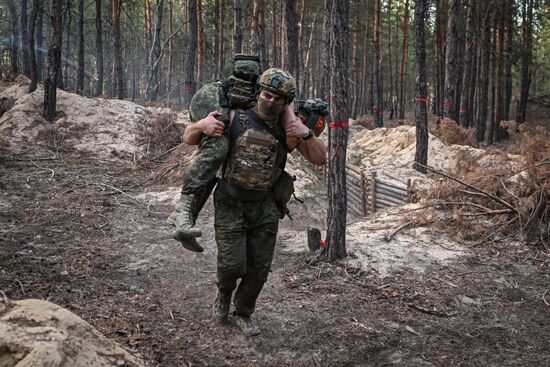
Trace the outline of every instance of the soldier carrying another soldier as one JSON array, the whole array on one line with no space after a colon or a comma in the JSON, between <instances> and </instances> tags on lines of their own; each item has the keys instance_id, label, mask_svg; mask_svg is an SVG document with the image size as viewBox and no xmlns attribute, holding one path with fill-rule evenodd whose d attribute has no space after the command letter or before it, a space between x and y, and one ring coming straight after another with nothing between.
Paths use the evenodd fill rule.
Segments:
<instances>
[{"instance_id":1,"label":"soldier carrying another soldier","mask_svg":"<svg viewBox=\"0 0 550 367\"><path fill-rule=\"evenodd\" d=\"M317 165L324 165L326 161L326 149L323 142L294 113L293 102L296 91L296 82L290 74L280 69L274 68L265 71L258 79L259 92L253 107L238 110L219 108L186 127L183 141L194 146L200 144L198 153L185 175L180 204L168 221L176 225L175 238L181 241L184 247L197 251L202 250L194 238L200 235L200 230L194 226L196 216L216 181L212 179L223 164L222 172L214 194L215 218L215 235L218 252L217 261L217 282L218 292L213 305L213 315L220 320L228 319L232 296L235 309L231 319L246 335L256 335L261 331L251 316L258 297L267 279L273 257L279 219L286 215L286 203L293 191L293 179L284 170L288 153L296 149L309 161Z\"/></svg>"}]
</instances>

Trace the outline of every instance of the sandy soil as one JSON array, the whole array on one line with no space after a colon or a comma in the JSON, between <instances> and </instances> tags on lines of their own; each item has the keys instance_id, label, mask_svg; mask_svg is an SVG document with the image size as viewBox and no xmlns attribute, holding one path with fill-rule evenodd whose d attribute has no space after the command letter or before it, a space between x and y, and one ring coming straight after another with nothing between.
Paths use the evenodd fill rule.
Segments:
<instances>
[{"instance_id":1,"label":"sandy soil","mask_svg":"<svg viewBox=\"0 0 550 367\"><path fill-rule=\"evenodd\" d=\"M307 199L305 204L292 203L295 221L282 220L272 272L260 299L255 315L263 331L258 337L246 338L231 325L214 323L210 309L215 293L214 279L216 250L213 235L212 203L208 202L199 219L203 232L204 254L190 253L171 238L171 229L164 223L176 197L177 187L149 186L154 167L139 165L118 155L90 154L88 149L77 150L74 145L43 144L57 135L36 135L42 140L22 149L8 135L9 149L0 148L0 288L13 300L33 298L49 300L77 314L106 336L152 366L474 366L550 366L550 294L550 254L517 244L502 245L489 243L476 247L455 241L427 227L401 231L388 243L383 238L402 220L395 212L379 213L363 220L352 220L348 227L349 260L329 264L317 261L307 250L305 229L310 225L323 225L323 197L314 191L324 184L310 177L298 192ZM294 166L295 172L307 172L307 167ZM111 143L120 147L116 136Z\"/></svg>"}]
</instances>

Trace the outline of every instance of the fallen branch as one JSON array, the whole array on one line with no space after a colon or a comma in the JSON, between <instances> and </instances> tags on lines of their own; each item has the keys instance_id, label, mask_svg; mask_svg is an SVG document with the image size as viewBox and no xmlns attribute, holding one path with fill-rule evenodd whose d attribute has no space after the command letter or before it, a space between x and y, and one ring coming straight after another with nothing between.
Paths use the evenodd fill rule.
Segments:
<instances>
[{"instance_id":1,"label":"fallen branch","mask_svg":"<svg viewBox=\"0 0 550 367\"><path fill-rule=\"evenodd\" d=\"M400 231L404 229L410 225L411 223L412 225L412 221L407 221L409 222L404 223L397 227L390 233L383 237L385 238L386 242L390 242L393 237Z\"/></svg>"},{"instance_id":2,"label":"fallen branch","mask_svg":"<svg viewBox=\"0 0 550 367\"><path fill-rule=\"evenodd\" d=\"M145 206L146 205L134 197L123 191L113 186L107 184L101 183L91 183L94 185L103 186L111 189L132 199L138 203L143 206Z\"/></svg>"}]
</instances>

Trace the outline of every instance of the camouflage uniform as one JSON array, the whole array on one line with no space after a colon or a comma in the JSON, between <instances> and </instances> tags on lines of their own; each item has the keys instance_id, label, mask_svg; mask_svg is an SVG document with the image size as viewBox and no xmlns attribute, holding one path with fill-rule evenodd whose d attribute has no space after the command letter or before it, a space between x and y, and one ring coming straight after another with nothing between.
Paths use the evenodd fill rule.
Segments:
<instances>
[{"instance_id":1,"label":"camouflage uniform","mask_svg":"<svg viewBox=\"0 0 550 367\"><path fill-rule=\"evenodd\" d=\"M233 319L245 334L252 335L259 333L259 329L250 318L255 309L256 301L267 279L272 263L278 228L278 221L281 216L281 212L275 200L271 189L267 189L266 194L261 198L252 201L249 197L235 196L233 192L227 188L231 181L226 175L218 185L214 194L215 214L215 234L218 251L217 262L217 273L218 299L230 300L232 292L236 289L233 301L235 308ZM279 69L269 69L259 78L259 85L263 88L281 95L285 98L285 103L289 103L294 98L295 83L293 78L287 73ZM278 136L277 140L282 150L284 159L277 167L284 168L284 164L288 150L286 146L284 131L279 122L276 126L270 125L273 133ZM252 117L259 117L257 107L253 109ZM272 87L265 84L274 78ZM285 95L285 87L293 88ZM219 305L214 303L214 312ZM228 311L228 302L225 307L224 311ZM236 121L232 121L232 126L236 125ZM237 279L241 280L237 288ZM225 316L222 311L218 316ZM245 115L251 111L244 111ZM236 113L235 120L239 118ZM234 137L230 136L232 142Z\"/></svg>"}]
</instances>

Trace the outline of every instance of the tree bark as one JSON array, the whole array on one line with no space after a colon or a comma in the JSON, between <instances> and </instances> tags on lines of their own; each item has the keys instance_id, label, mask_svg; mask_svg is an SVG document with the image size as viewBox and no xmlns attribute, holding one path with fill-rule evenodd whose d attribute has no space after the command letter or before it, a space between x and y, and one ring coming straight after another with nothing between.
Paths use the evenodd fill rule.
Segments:
<instances>
[{"instance_id":1,"label":"tree bark","mask_svg":"<svg viewBox=\"0 0 550 367\"><path fill-rule=\"evenodd\" d=\"M381 68L382 59L380 49L380 39L381 17L381 0L375 0L375 16L374 20L375 24L374 29L374 68L373 73L374 99L373 114L376 127L383 127L382 97L383 89L382 91Z\"/></svg>"},{"instance_id":2,"label":"tree bark","mask_svg":"<svg viewBox=\"0 0 550 367\"><path fill-rule=\"evenodd\" d=\"M324 3L325 9L324 26L323 34L327 35L323 39L323 52L322 57L323 65L323 69L321 85L321 90L324 100L330 101L331 96L330 93L331 69L331 40L330 36L331 28L331 19L332 5L334 0L325 0Z\"/></svg>"},{"instance_id":3,"label":"tree bark","mask_svg":"<svg viewBox=\"0 0 550 367\"><path fill-rule=\"evenodd\" d=\"M492 8L487 1L483 9L484 13L483 17L482 42L480 49L481 64L480 71L478 98L478 113L476 121L476 139L479 143L484 140L485 136L487 120L488 97L489 77L490 53L491 40L490 42L491 28Z\"/></svg>"},{"instance_id":4,"label":"tree bark","mask_svg":"<svg viewBox=\"0 0 550 367\"><path fill-rule=\"evenodd\" d=\"M39 10L43 5L41 0L33 0L33 5L30 19L28 39L29 51L29 55L31 71L31 81L28 92L31 93L35 91L37 87L38 77L38 69L36 56L35 49L35 36L36 24Z\"/></svg>"},{"instance_id":5,"label":"tree bark","mask_svg":"<svg viewBox=\"0 0 550 367\"><path fill-rule=\"evenodd\" d=\"M61 4L62 0L52 0L50 15L51 21L50 37L49 41L47 74L44 83L44 103L43 116L47 121L52 122L54 121L56 114L56 94L61 65L62 29Z\"/></svg>"},{"instance_id":6,"label":"tree bark","mask_svg":"<svg viewBox=\"0 0 550 367\"><path fill-rule=\"evenodd\" d=\"M197 81L199 84L203 82L204 62L204 41L203 32L203 18L202 1L197 1L197 30L198 28L197 37Z\"/></svg>"},{"instance_id":7,"label":"tree bark","mask_svg":"<svg viewBox=\"0 0 550 367\"><path fill-rule=\"evenodd\" d=\"M475 18L475 8L476 0L468 0L468 7L467 24L465 38L465 48L463 60L463 64L462 95L460 108L459 111L459 119L460 125L467 128L471 125L470 121L471 113L469 110L469 101L473 96L469 96L471 77L473 70L473 62L472 58L474 46L473 47L474 40Z\"/></svg>"},{"instance_id":8,"label":"tree bark","mask_svg":"<svg viewBox=\"0 0 550 367\"><path fill-rule=\"evenodd\" d=\"M14 0L6 0L6 1L10 15L9 19L10 37L10 58L11 72L16 75L19 71L18 62L19 41L17 41L18 25L18 21L17 10L13 1Z\"/></svg>"},{"instance_id":9,"label":"tree bark","mask_svg":"<svg viewBox=\"0 0 550 367\"><path fill-rule=\"evenodd\" d=\"M224 40L225 36L224 32L225 16L225 4L224 0L219 0L219 10L218 8L219 16L219 27L218 31L219 35L218 57L217 70L217 78L221 79L223 77L225 61L225 44Z\"/></svg>"},{"instance_id":10,"label":"tree bark","mask_svg":"<svg viewBox=\"0 0 550 367\"><path fill-rule=\"evenodd\" d=\"M22 55L23 67L23 71L24 75L30 78L31 76L31 69L30 52L28 30L28 22L27 15L28 7L27 0L21 0L20 32L21 42Z\"/></svg>"},{"instance_id":11,"label":"tree bark","mask_svg":"<svg viewBox=\"0 0 550 367\"><path fill-rule=\"evenodd\" d=\"M120 22L121 4L122 0L112 0L112 15L113 37L114 61L114 80L116 97L119 99L124 99L125 95L124 80L124 73L122 55L121 35L120 26Z\"/></svg>"},{"instance_id":12,"label":"tree bark","mask_svg":"<svg viewBox=\"0 0 550 367\"><path fill-rule=\"evenodd\" d=\"M155 21L153 39L148 61L149 66L148 75L148 80L146 86L146 96L151 101L156 101L158 97L160 84L159 67L162 55L161 52L161 41L160 41L163 17L164 0L158 0L156 8L156 17Z\"/></svg>"},{"instance_id":13,"label":"tree bark","mask_svg":"<svg viewBox=\"0 0 550 367\"><path fill-rule=\"evenodd\" d=\"M298 37L296 15L296 5L295 7L296 0L285 0L284 7L284 26L286 38L285 47L286 45L284 64L284 68L297 80L299 80L298 50Z\"/></svg>"},{"instance_id":14,"label":"tree bark","mask_svg":"<svg viewBox=\"0 0 550 367\"><path fill-rule=\"evenodd\" d=\"M331 70L331 113L333 121L329 130L328 195L327 242L323 252L324 257L329 260L347 257L346 242L346 230L347 193L345 167L349 129L348 125L349 113L348 77L349 73L349 0L332 0L330 16L331 60L330 66Z\"/></svg>"},{"instance_id":15,"label":"tree bark","mask_svg":"<svg viewBox=\"0 0 550 367\"><path fill-rule=\"evenodd\" d=\"M403 42L401 59L400 70L399 92L398 99L399 110L398 119L404 119L405 111L405 95L404 93L406 81L408 58L408 36L409 6L409 0L405 0L405 9L403 17Z\"/></svg>"},{"instance_id":16,"label":"tree bark","mask_svg":"<svg viewBox=\"0 0 550 367\"><path fill-rule=\"evenodd\" d=\"M189 24L189 30L187 36L187 44L186 57L184 63L184 106L188 107L192 97L196 93L195 68L195 64L197 49L197 37L196 37L198 25L197 24L197 0L189 0L188 4ZM234 0L237 2L240 0Z\"/></svg>"},{"instance_id":17,"label":"tree bark","mask_svg":"<svg viewBox=\"0 0 550 367\"><path fill-rule=\"evenodd\" d=\"M95 95L99 96L103 94L104 72L103 48L102 31L102 7L101 0L95 0L96 20L95 18L96 30L96 60L97 78L96 82Z\"/></svg>"},{"instance_id":18,"label":"tree bark","mask_svg":"<svg viewBox=\"0 0 550 367\"><path fill-rule=\"evenodd\" d=\"M84 88L84 73L85 69L84 46L84 0L79 0L79 7L78 40L78 60L77 83L76 93L83 94Z\"/></svg>"},{"instance_id":19,"label":"tree bark","mask_svg":"<svg viewBox=\"0 0 550 367\"><path fill-rule=\"evenodd\" d=\"M256 55L260 55L260 50L259 29L259 17L260 9L263 5L261 0L253 0L252 24L251 25L251 53Z\"/></svg>"},{"instance_id":20,"label":"tree bark","mask_svg":"<svg viewBox=\"0 0 550 367\"><path fill-rule=\"evenodd\" d=\"M427 96L426 73L425 29L425 23L427 8L427 0L416 0L414 9L415 25L415 49L416 61L415 65L416 71L415 97L416 107L415 111L416 133L416 142L415 163L414 168L420 172L426 174L428 150L427 110Z\"/></svg>"},{"instance_id":21,"label":"tree bark","mask_svg":"<svg viewBox=\"0 0 550 367\"><path fill-rule=\"evenodd\" d=\"M446 47L446 60L445 83L444 110L444 116L458 122L457 114L456 101L457 66L457 49L458 45L457 28L456 24L457 20L459 5L459 0L449 0Z\"/></svg>"},{"instance_id":22,"label":"tree bark","mask_svg":"<svg viewBox=\"0 0 550 367\"><path fill-rule=\"evenodd\" d=\"M436 69L436 89L434 107L434 113L439 116L443 116L444 111L443 104L444 106L445 84L445 55L446 51L445 38L446 9L445 4L447 0L436 0L436 33L435 62L437 66Z\"/></svg>"},{"instance_id":23,"label":"tree bark","mask_svg":"<svg viewBox=\"0 0 550 367\"><path fill-rule=\"evenodd\" d=\"M242 15L241 0L234 0L234 12L233 35L233 52L234 54L242 52Z\"/></svg>"},{"instance_id":24,"label":"tree bark","mask_svg":"<svg viewBox=\"0 0 550 367\"><path fill-rule=\"evenodd\" d=\"M36 35L37 63L37 72L38 80L42 80L42 77L44 65L44 55L45 53L43 47L43 27L44 1L42 0L40 2L41 6L39 7L37 16Z\"/></svg>"},{"instance_id":25,"label":"tree bark","mask_svg":"<svg viewBox=\"0 0 550 367\"><path fill-rule=\"evenodd\" d=\"M516 114L516 122L520 123L524 123L526 118L526 110L532 74L532 64L533 44L532 40L533 36L533 0L523 0L522 13L522 18L523 22L522 31L523 44L522 44L521 67L520 97L518 103Z\"/></svg>"}]
</instances>

